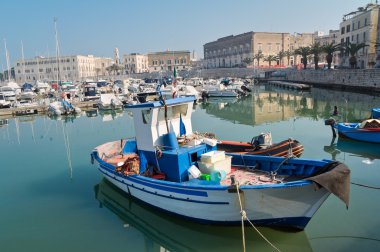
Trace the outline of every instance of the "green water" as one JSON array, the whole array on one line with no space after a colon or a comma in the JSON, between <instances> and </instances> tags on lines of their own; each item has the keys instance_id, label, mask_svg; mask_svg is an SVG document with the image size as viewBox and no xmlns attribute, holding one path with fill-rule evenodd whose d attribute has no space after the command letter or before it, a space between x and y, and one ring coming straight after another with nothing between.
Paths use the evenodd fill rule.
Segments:
<instances>
[{"instance_id":1,"label":"green water","mask_svg":"<svg viewBox=\"0 0 380 252\"><path fill-rule=\"evenodd\" d=\"M241 227L212 227L184 221L150 209L131 200L124 194L105 182L95 166L90 163L90 153L93 148L105 142L135 135L132 120L128 112L117 114L99 114L93 118L84 114L76 118L62 118L52 119L42 116L11 118L7 126L0 126L0 207L0 251L166 251L242 251ZM193 130L213 132L221 139L250 141L252 137L262 132L271 131L274 143L290 137L300 141L305 147L304 158L335 159L346 163L351 170L351 182L380 188L380 145L337 139L332 143L331 128L324 126L324 119L328 117L336 104L343 121L357 121L369 117L371 107L380 107L380 97L316 89L306 93L281 90L267 90L262 87L255 89L251 96L238 100L215 100L194 106ZM350 206L348 210L336 197L330 196L314 216L304 231L296 232L260 227L260 231L282 251L376 251L380 246L380 219L377 215L380 211L380 190L351 184ZM247 251L274 251L271 247L251 228L246 227Z\"/></svg>"}]
</instances>

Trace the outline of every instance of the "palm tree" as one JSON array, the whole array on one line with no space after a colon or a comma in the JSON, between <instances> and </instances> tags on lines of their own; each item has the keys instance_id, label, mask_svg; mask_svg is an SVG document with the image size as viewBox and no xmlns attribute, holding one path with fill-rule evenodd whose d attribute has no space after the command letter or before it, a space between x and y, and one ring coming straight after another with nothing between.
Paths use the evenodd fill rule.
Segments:
<instances>
[{"instance_id":1,"label":"palm tree","mask_svg":"<svg viewBox=\"0 0 380 252\"><path fill-rule=\"evenodd\" d=\"M306 69L307 65L307 57L311 54L310 49L310 47L300 47L298 48L294 51L295 55L299 55L303 58L301 59L304 66L304 69Z\"/></svg>"},{"instance_id":2,"label":"palm tree","mask_svg":"<svg viewBox=\"0 0 380 252\"><path fill-rule=\"evenodd\" d=\"M282 65L282 60L286 55L284 51L282 51L284 50L280 51L277 55L279 62L280 65Z\"/></svg>"},{"instance_id":3,"label":"palm tree","mask_svg":"<svg viewBox=\"0 0 380 252\"><path fill-rule=\"evenodd\" d=\"M329 43L331 44L326 44L322 46L322 51L327 54L326 57L326 61L328 65L328 69L331 69L331 65L333 58L333 53L341 49L339 44L335 44L335 46L333 42Z\"/></svg>"},{"instance_id":4,"label":"palm tree","mask_svg":"<svg viewBox=\"0 0 380 252\"><path fill-rule=\"evenodd\" d=\"M246 64L246 65L250 65L253 61L253 59L249 57L247 57L243 59L242 62Z\"/></svg>"},{"instance_id":5,"label":"palm tree","mask_svg":"<svg viewBox=\"0 0 380 252\"><path fill-rule=\"evenodd\" d=\"M310 47L310 52L313 54L314 58L314 63L316 71L318 69L319 55L322 51L322 48L319 42L314 42Z\"/></svg>"},{"instance_id":6,"label":"palm tree","mask_svg":"<svg viewBox=\"0 0 380 252\"><path fill-rule=\"evenodd\" d=\"M259 67L260 60L264 58L264 55L260 49L257 54L253 55L255 56L252 58L257 60L257 64Z\"/></svg>"},{"instance_id":7,"label":"palm tree","mask_svg":"<svg viewBox=\"0 0 380 252\"><path fill-rule=\"evenodd\" d=\"M369 45L367 45L364 43L354 44L356 43L350 43L350 42L344 46L345 52L349 54L350 58L349 57L349 61L351 68L356 68L357 62L357 60L356 55L359 50L364 48Z\"/></svg>"},{"instance_id":8,"label":"palm tree","mask_svg":"<svg viewBox=\"0 0 380 252\"><path fill-rule=\"evenodd\" d=\"M278 60L278 56L274 55L269 55L263 59L265 60L263 61L267 61L269 63L269 67L271 67L271 63L272 61L276 61Z\"/></svg>"},{"instance_id":9,"label":"palm tree","mask_svg":"<svg viewBox=\"0 0 380 252\"><path fill-rule=\"evenodd\" d=\"M289 50L285 52L285 56L287 59L287 64L289 67L290 63L290 57L294 55L294 53Z\"/></svg>"}]
</instances>

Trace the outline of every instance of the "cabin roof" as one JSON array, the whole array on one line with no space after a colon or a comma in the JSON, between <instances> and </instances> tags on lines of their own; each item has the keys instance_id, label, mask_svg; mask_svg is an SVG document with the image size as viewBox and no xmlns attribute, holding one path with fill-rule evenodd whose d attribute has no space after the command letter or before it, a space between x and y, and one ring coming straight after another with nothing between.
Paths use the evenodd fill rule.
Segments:
<instances>
[{"instance_id":1,"label":"cabin roof","mask_svg":"<svg viewBox=\"0 0 380 252\"><path fill-rule=\"evenodd\" d=\"M164 106L162 102L160 101L156 101L154 102L150 102L132 105L127 106L125 107L129 109L134 108L147 108L162 107ZM195 97L179 97L181 98L167 99L165 104L169 106L178 104L191 102L195 100Z\"/></svg>"}]
</instances>

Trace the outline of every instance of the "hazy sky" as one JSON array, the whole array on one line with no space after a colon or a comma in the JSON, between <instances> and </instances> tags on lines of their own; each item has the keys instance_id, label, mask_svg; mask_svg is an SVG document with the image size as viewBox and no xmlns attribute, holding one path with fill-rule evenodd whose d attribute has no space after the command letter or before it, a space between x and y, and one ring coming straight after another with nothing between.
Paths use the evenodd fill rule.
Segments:
<instances>
[{"instance_id":1,"label":"hazy sky","mask_svg":"<svg viewBox=\"0 0 380 252\"><path fill-rule=\"evenodd\" d=\"M113 57L114 47L118 48L121 55L133 52L144 53L156 51L173 50L195 50L199 57L203 57L203 45L208 42L213 41L221 37L252 31L273 32L313 32L317 30L326 32L330 29L338 29L343 15L355 10L359 7L375 1L364 0L231 0L117 0L15 0L1 2L0 27L0 65L6 65L3 38L6 40L12 66L14 61L21 58L21 41L23 41L25 58L30 58L37 55L55 56L54 17L56 17L59 36L61 55L92 54L96 56Z\"/></svg>"}]
</instances>

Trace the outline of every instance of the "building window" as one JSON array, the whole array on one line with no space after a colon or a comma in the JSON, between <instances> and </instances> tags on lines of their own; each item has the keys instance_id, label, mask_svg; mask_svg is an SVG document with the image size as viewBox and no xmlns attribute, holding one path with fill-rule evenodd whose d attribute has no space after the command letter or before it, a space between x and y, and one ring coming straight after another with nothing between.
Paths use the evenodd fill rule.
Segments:
<instances>
[{"instance_id":1,"label":"building window","mask_svg":"<svg viewBox=\"0 0 380 252\"><path fill-rule=\"evenodd\" d=\"M360 29L360 19L358 22L358 29Z\"/></svg>"},{"instance_id":2,"label":"building window","mask_svg":"<svg viewBox=\"0 0 380 252\"><path fill-rule=\"evenodd\" d=\"M368 25L367 24L367 18L365 18L364 22L364 26Z\"/></svg>"},{"instance_id":3,"label":"building window","mask_svg":"<svg viewBox=\"0 0 380 252\"><path fill-rule=\"evenodd\" d=\"M352 31L356 30L355 29L355 23L352 23Z\"/></svg>"},{"instance_id":4,"label":"building window","mask_svg":"<svg viewBox=\"0 0 380 252\"><path fill-rule=\"evenodd\" d=\"M351 36L351 41L354 42L354 35Z\"/></svg>"},{"instance_id":5,"label":"building window","mask_svg":"<svg viewBox=\"0 0 380 252\"><path fill-rule=\"evenodd\" d=\"M258 50L261 51L262 51L262 44L260 44L262 43L258 44Z\"/></svg>"},{"instance_id":6,"label":"building window","mask_svg":"<svg viewBox=\"0 0 380 252\"><path fill-rule=\"evenodd\" d=\"M363 32L363 44L366 40L366 32Z\"/></svg>"},{"instance_id":7,"label":"building window","mask_svg":"<svg viewBox=\"0 0 380 252\"><path fill-rule=\"evenodd\" d=\"M359 43L359 34L357 34L356 39L356 43Z\"/></svg>"},{"instance_id":8,"label":"building window","mask_svg":"<svg viewBox=\"0 0 380 252\"><path fill-rule=\"evenodd\" d=\"M171 60L169 60L171 59L167 60L167 64L170 65L171 64Z\"/></svg>"},{"instance_id":9,"label":"building window","mask_svg":"<svg viewBox=\"0 0 380 252\"><path fill-rule=\"evenodd\" d=\"M268 52L271 53L272 53L272 44L269 43L268 46Z\"/></svg>"},{"instance_id":10,"label":"building window","mask_svg":"<svg viewBox=\"0 0 380 252\"><path fill-rule=\"evenodd\" d=\"M345 27L342 27L341 30L341 34L344 34L345 32Z\"/></svg>"},{"instance_id":11,"label":"building window","mask_svg":"<svg viewBox=\"0 0 380 252\"><path fill-rule=\"evenodd\" d=\"M346 27L346 31L347 33L350 32L350 25L347 25Z\"/></svg>"}]
</instances>

